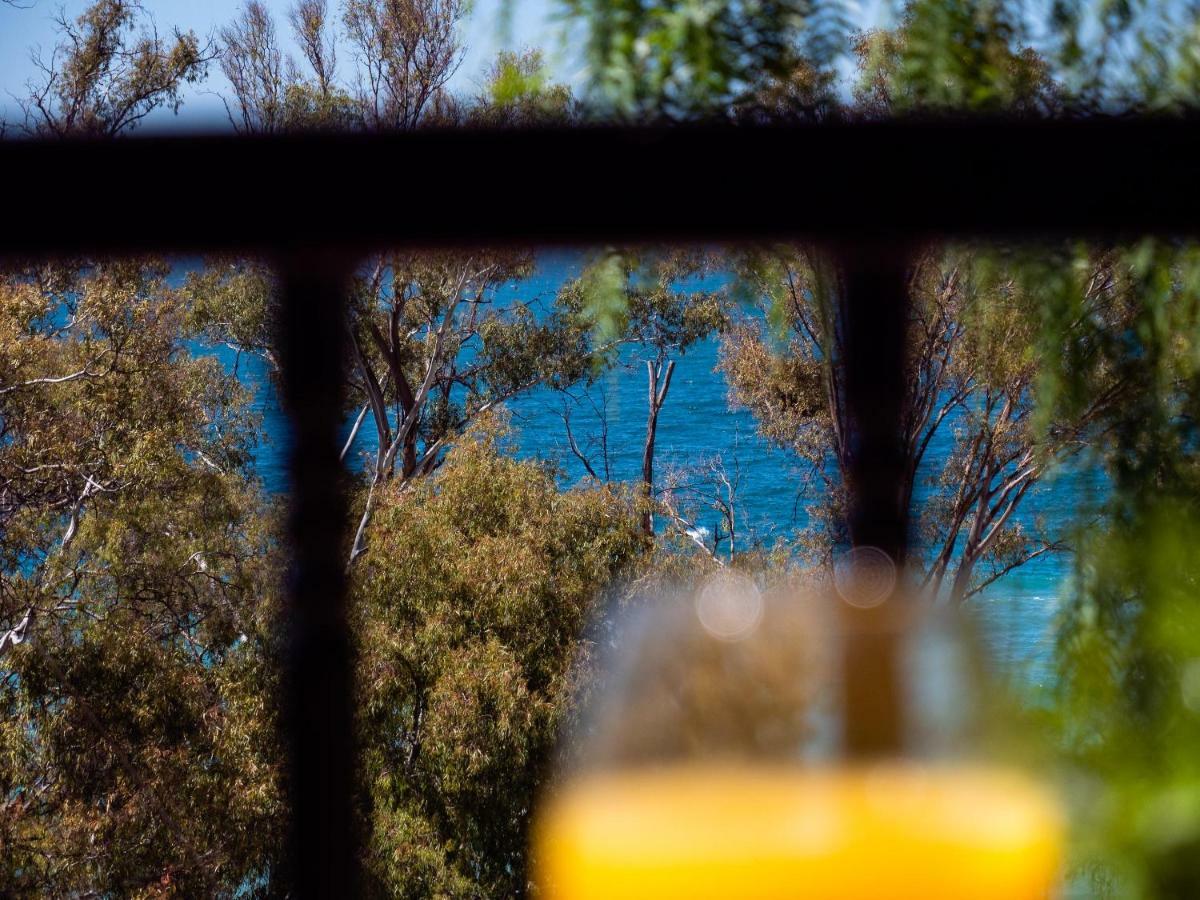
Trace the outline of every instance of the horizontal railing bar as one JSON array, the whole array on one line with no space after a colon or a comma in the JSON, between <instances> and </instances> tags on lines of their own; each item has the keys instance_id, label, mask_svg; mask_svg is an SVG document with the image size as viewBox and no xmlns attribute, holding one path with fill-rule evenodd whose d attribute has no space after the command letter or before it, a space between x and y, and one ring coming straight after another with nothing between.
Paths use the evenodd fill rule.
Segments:
<instances>
[{"instance_id":1,"label":"horizontal railing bar","mask_svg":"<svg viewBox=\"0 0 1200 900\"><path fill-rule=\"evenodd\" d=\"M1200 126L1188 119L1091 119L1075 121L923 121L776 127L587 128L533 131L429 131L396 135L168 136L107 141L0 141L0 170L5 176L5 215L0 218L0 252L40 253L297 249L312 246L356 251L385 245L578 244L671 240L862 239L1118 237L1195 231L1200 223Z\"/></svg>"}]
</instances>

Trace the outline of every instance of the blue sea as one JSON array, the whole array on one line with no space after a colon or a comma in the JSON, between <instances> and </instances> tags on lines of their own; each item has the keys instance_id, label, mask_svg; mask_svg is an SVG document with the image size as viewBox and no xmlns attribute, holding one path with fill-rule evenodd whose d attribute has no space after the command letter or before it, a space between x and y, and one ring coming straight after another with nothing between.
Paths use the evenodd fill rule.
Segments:
<instances>
[{"instance_id":1,"label":"blue sea","mask_svg":"<svg viewBox=\"0 0 1200 900\"><path fill-rule=\"evenodd\" d=\"M738 477L739 546L785 539L805 524L812 489L795 457L770 446L758 435L754 418L746 411L731 408L722 374L716 372L718 344L715 338L694 347L678 358L668 397L660 416L656 449L656 474L697 466L719 456L728 472ZM598 472L603 474L598 407L606 412L609 474L614 481L638 479L647 408L645 359L631 348L587 390L572 390L573 400L548 389L536 389L507 403L519 454L554 462L566 484L581 482L587 473L570 448L562 414L569 408L572 432ZM1008 574L968 602L969 610L997 671L1037 686L1052 678L1051 654L1060 599L1072 572L1072 557L1064 553L1043 556ZM1078 525L1080 511L1103 500L1103 480L1098 472L1079 465L1047 475L1024 499L1018 516L1027 527L1037 522L1054 536L1068 537ZM270 440L256 450L256 465L268 491L286 491L284 460L286 421L261 361L241 357L238 373L252 390ZM540 252L533 276L505 287L500 298L550 305L560 285L581 272L589 257L581 252ZM945 427L929 448L924 467L926 476L939 470L952 444L950 429ZM373 428L362 428L349 464L358 465L373 449ZM706 542L717 525L715 512L694 522ZM175 268L178 276L198 263L187 261ZM235 354L222 349L218 354L231 366Z\"/></svg>"}]
</instances>

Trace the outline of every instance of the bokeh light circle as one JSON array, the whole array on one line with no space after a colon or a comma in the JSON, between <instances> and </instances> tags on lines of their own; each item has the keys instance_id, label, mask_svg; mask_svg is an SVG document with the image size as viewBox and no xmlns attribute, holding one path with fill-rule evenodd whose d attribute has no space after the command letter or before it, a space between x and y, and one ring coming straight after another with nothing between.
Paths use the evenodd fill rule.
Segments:
<instances>
[{"instance_id":1,"label":"bokeh light circle","mask_svg":"<svg viewBox=\"0 0 1200 900\"><path fill-rule=\"evenodd\" d=\"M834 583L838 594L846 603L859 608L873 608L885 602L894 592L897 581L897 570L894 562L886 552L876 547L863 545L851 549L836 559L834 567Z\"/></svg>"},{"instance_id":2,"label":"bokeh light circle","mask_svg":"<svg viewBox=\"0 0 1200 900\"><path fill-rule=\"evenodd\" d=\"M762 619L764 611L764 601L761 593L752 579L742 574L723 569L709 578L696 596L695 607L697 617L704 630L717 639L727 641L738 641L750 636L755 631Z\"/></svg>"}]
</instances>

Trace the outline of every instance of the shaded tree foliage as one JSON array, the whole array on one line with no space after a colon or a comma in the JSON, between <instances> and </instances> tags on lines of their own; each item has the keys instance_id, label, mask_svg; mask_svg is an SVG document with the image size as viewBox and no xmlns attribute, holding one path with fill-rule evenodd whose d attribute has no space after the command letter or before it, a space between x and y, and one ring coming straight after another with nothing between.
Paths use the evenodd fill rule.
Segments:
<instances>
[{"instance_id":1,"label":"shaded tree foliage","mask_svg":"<svg viewBox=\"0 0 1200 900\"><path fill-rule=\"evenodd\" d=\"M17 895L146 895L175 890L203 894L230 894L263 885L281 832L270 696L274 675L267 659L275 569L265 507L248 463L257 430L241 386L210 358L193 358L187 343L193 313L186 297L168 285L161 260L77 260L8 266L0 280L0 668L4 714L0 734L0 839L4 846L0 891ZM59 20L61 38L50 58L37 60L45 79L32 85L25 127L39 135L109 137L127 133L157 108L178 108L183 87L201 77L211 52L188 33L164 42L137 4L102 0L73 21Z\"/></svg>"},{"instance_id":2,"label":"shaded tree foliage","mask_svg":"<svg viewBox=\"0 0 1200 900\"><path fill-rule=\"evenodd\" d=\"M1071 413L1091 404L1096 380L1117 378L1130 386L1122 401L1103 410L1111 438L1092 451L1112 481L1100 527L1081 530L1074 577L1067 593L1059 637L1057 698L1062 745L1068 760L1090 779L1076 795L1080 819L1090 823L1075 862L1099 897L1175 898L1200 890L1200 873L1195 864L1200 839L1195 748L1200 740L1200 636L1195 552L1200 494L1196 454L1198 399L1197 341L1200 337L1200 255L1192 244L1146 240L1132 247L1113 248L1129 314L1123 328L1089 315L1087 284L1072 276L1074 252L1069 249L1024 259L1024 276L1041 287L1042 340L1057 351L1041 374L1044 415Z\"/></svg>"},{"instance_id":3,"label":"shaded tree foliage","mask_svg":"<svg viewBox=\"0 0 1200 900\"><path fill-rule=\"evenodd\" d=\"M602 114L636 118L686 118L698 115L723 116L767 85L787 78L803 64L823 73L829 73L850 29L848 10L841 2L814 2L807 0L750 0L746 2L708 3L697 0L633 0L617 3L600 0L562 0L567 13L587 22L585 53L591 76L590 105Z\"/></svg>"},{"instance_id":4,"label":"shaded tree foliage","mask_svg":"<svg viewBox=\"0 0 1200 900\"><path fill-rule=\"evenodd\" d=\"M1059 549L1063 538L1029 526L1016 515L1023 500L1052 467L1079 453L1086 443L1101 438L1103 410L1122 399L1129 386L1114 378L1096 379L1089 404L1072 416L1045 423L1035 416L1039 355L1040 300L1037 286L1018 280L996 260L954 250L922 256L911 274L912 305L909 328L903 445L906 464L902 498L917 519L918 567L928 588L962 601L1029 560ZM753 411L765 438L797 454L812 474L812 525L801 543L820 560L827 561L834 547L843 540L843 483L852 450L847 441L842 333L836 310L837 275L828 262L809 254L785 250L744 257L741 271L768 299L767 324L748 320L733 330L723 345L721 367L729 381L731 400ZM1087 260L1088 313L1118 328L1127 314L1119 270L1113 258L1102 254ZM951 443L936 469L930 469L934 440Z\"/></svg>"},{"instance_id":5,"label":"shaded tree foliage","mask_svg":"<svg viewBox=\"0 0 1200 900\"><path fill-rule=\"evenodd\" d=\"M6 894L62 896L94 891L133 896L175 887L190 893L230 893L265 876L280 829L270 693L275 676L264 656L271 644L270 608L275 572L265 510L248 466L255 425L245 410L245 391L211 359L191 357L184 342L185 303L163 280L166 268L149 260L47 266L9 273L0 287L0 700L0 834L5 848L0 885Z\"/></svg>"},{"instance_id":6,"label":"shaded tree foliage","mask_svg":"<svg viewBox=\"0 0 1200 900\"><path fill-rule=\"evenodd\" d=\"M546 777L569 697L581 628L602 607L604 586L633 569L645 546L627 497L607 486L561 492L552 474L534 462L517 462L504 454L494 425L482 424L451 452L438 476L405 493L392 484L381 492L376 513L376 537L353 573L354 617L360 657L360 719L372 839L367 863L379 896L523 896L527 889L526 833L533 800Z\"/></svg>"}]
</instances>

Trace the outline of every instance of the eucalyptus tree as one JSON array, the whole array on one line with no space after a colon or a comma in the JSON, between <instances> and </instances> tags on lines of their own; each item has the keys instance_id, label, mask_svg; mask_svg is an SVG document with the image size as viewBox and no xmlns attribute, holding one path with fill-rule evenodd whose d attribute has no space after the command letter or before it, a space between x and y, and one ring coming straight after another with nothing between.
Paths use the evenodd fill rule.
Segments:
<instances>
[{"instance_id":1,"label":"eucalyptus tree","mask_svg":"<svg viewBox=\"0 0 1200 900\"><path fill-rule=\"evenodd\" d=\"M1105 410L1124 398L1130 386L1116 378L1097 378L1090 402L1070 415L1047 422L1036 416L1042 350L1039 345L1039 289L997 258L981 259L975 250L923 254L910 273L911 302L902 444L905 460L902 502L915 513L919 555L913 561L925 586L961 602L1029 560L1060 549L1065 536L1026 528L1017 512L1044 474L1100 437ZM810 514L814 525L801 542L823 561L844 538L842 512L844 479L852 450L847 435L843 336L836 313L837 273L826 259L784 247L742 257L742 275L766 301L766 320L745 320L733 329L723 344L721 366L728 380L732 400L755 413L763 437L794 453L806 464L817 485ZM1086 281L1087 314L1118 329L1128 313L1122 296L1120 261L1114 255L1097 253L1091 258ZM933 442L950 445L936 470L929 470Z\"/></svg>"},{"instance_id":2,"label":"eucalyptus tree","mask_svg":"<svg viewBox=\"0 0 1200 900\"><path fill-rule=\"evenodd\" d=\"M166 266L146 259L118 262L52 264L6 271L0 290L0 743L0 890L12 895L146 894L161 890L227 895L267 877L280 835L274 735L264 698L274 681L264 659L273 641L269 627L275 569L266 508L247 466L256 431L242 388L212 358L193 358L185 342L186 300L165 283Z\"/></svg>"},{"instance_id":3,"label":"eucalyptus tree","mask_svg":"<svg viewBox=\"0 0 1200 900\"><path fill-rule=\"evenodd\" d=\"M369 416L374 436L360 518L349 558L352 563L363 551L376 488L395 477L405 482L430 474L440 463L446 447L475 417L536 384L570 382L586 373L586 322L561 310L537 310L501 296L508 286L531 272L532 255L522 252L482 251L471 253L376 252L359 267L350 291L345 333L329 339L347 341L351 363L346 378L355 421L343 455L349 454ZM223 63L234 90L232 121L241 131L265 132L336 126L371 131L408 130L428 125L467 124L509 125L566 120L571 114L570 92L546 79L539 53L501 54L481 95L468 103L449 96L444 86L462 59L456 30L464 11L458 0L418 0L412 3L348 0L342 6L340 36L323 2L311 0L293 11L291 24L308 69L283 56L269 10L253 2L223 32ZM216 259L207 270L189 279L200 326L212 337L273 359L274 282L261 262ZM341 37L350 50L351 72L342 79L336 69L336 50ZM313 117L322 108L330 118Z\"/></svg>"},{"instance_id":4,"label":"eucalyptus tree","mask_svg":"<svg viewBox=\"0 0 1200 900\"><path fill-rule=\"evenodd\" d=\"M365 451L369 459L362 470L367 485L349 558L352 563L364 549L375 489L391 480L407 483L430 474L440 465L447 448L475 418L509 399L538 385L563 386L590 375L594 351L589 340L590 322L581 310L557 302L548 310L508 298L512 283L530 273L533 259L526 253L480 251L476 253L385 253L375 258L369 270L361 268L350 289L345 335L329 336L348 343L350 362L345 378L354 422L342 455L349 456L368 418L374 438ZM275 287L271 273L255 262L217 262L189 278L186 289L195 301L193 315L196 326L211 338L274 359L272 331Z\"/></svg>"},{"instance_id":5,"label":"eucalyptus tree","mask_svg":"<svg viewBox=\"0 0 1200 900\"><path fill-rule=\"evenodd\" d=\"M909 273L910 313L903 442L906 463L901 502L916 513L919 554L914 560L928 589L963 601L1022 564L1063 547L1062 535L1050 534L1017 515L1022 503L1046 472L1082 447L1103 408L1121 397L1120 383L1097 383L1093 405L1077 417L1040 428L1034 417L1039 360L1035 343L1039 319L1035 287L1019 282L1004 256L981 248L930 248L919 253ZM724 342L722 361L734 401L754 411L766 438L797 453L808 465L819 487L813 527L801 542L825 561L843 539L843 485L852 449L847 439L842 336L837 309L839 275L832 263L811 249L766 248L742 254L738 263L744 281L769 307L765 320L743 322ZM877 119L911 112L932 113L1046 115L1063 102L1046 60L1018 42L1022 32L1004 5L964 3L910 5L899 29L861 34L853 44L859 65L853 105L841 115ZM1098 252L1080 262L1087 267L1092 315L1119 316L1117 259ZM948 438L952 446L939 470L931 475L923 465L932 442ZM953 55L937 41L962 41ZM784 342L769 341L767 329L772 327Z\"/></svg>"},{"instance_id":6,"label":"eucalyptus tree","mask_svg":"<svg viewBox=\"0 0 1200 900\"><path fill-rule=\"evenodd\" d=\"M370 274L356 280L349 330L352 357L351 390L364 397L375 427L375 444L363 514L351 549L351 563L362 552L374 488L395 477L404 483L428 474L439 465L447 445L480 415L536 385L564 386L589 374L593 352L588 343L589 322L575 310L558 303L549 313L501 296L501 291L529 273L533 260L525 254L479 252L475 254L391 254L380 257Z\"/></svg>"},{"instance_id":7,"label":"eucalyptus tree","mask_svg":"<svg viewBox=\"0 0 1200 900\"><path fill-rule=\"evenodd\" d=\"M358 67L355 97L365 126L378 130L407 130L421 125L445 95L446 84L461 63L462 51L457 30L467 9L461 0L344 0L343 21Z\"/></svg>"},{"instance_id":8,"label":"eucalyptus tree","mask_svg":"<svg viewBox=\"0 0 1200 900\"><path fill-rule=\"evenodd\" d=\"M632 514L632 497L611 485L561 491L552 472L536 461L518 461L504 450L505 435L492 416L485 416L451 451L443 468L405 492L395 481L379 490L376 537L353 570L354 628L360 659L358 708L370 839L366 859L373 895L422 897L520 897L530 894L528 834L532 806L550 776L562 720L571 714L573 695L590 679L592 646L578 638L586 623L605 615L608 589L640 570L647 545Z\"/></svg>"},{"instance_id":9,"label":"eucalyptus tree","mask_svg":"<svg viewBox=\"0 0 1200 900\"><path fill-rule=\"evenodd\" d=\"M283 54L279 46L274 19L263 3L251 0L245 6L239 18L221 29L220 36L223 47L220 62L222 70L233 89L238 111L237 118L226 100L227 112L234 127L244 131L273 132L281 128L286 122L286 89Z\"/></svg>"},{"instance_id":10,"label":"eucalyptus tree","mask_svg":"<svg viewBox=\"0 0 1200 900\"><path fill-rule=\"evenodd\" d=\"M327 0L302 0L292 7L287 19L303 60L298 61L281 49L274 15L260 0L250 0L236 19L220 29L221 65L234 94L227 106L231 122L240 132L263 133L302 129L363 128L371 130L408 130L426 122L451 102L444 87L462 59L457 31L465 9L457 0L422 0L400 4L389 0L345 0L340 11L340 24L331 14ZM339 46L343 63L348 55L351 70L345 79L338 78Z\"/></svg>"},{"instance_id":11,"label":"eucalyptus tree","mask_svg":"<svg viewBox=\"0 0 1200 900\"><path fill-rule=\"evenodd\" d=\"M213 360L190 354L189 299L169 286L165 262L141 257L118 261L81 258L38 263L9 261L0 281L0 742L0 893L23 896L142 895L172 891L214 896L267 885L280 838L275 741L268 705L274 675L267 664L275 567L268 512L248 465L259 432L242 387ZM202 76L210 52L188 33L164 41L137 4L101 0L72 21L59 19L60 37L26 103L27 129L43 136L115 137L129 132L157 108L177 108L184 88Z\"/></svg>"},{"instance_id":12,"label":"eucalyptus tree","mask_svg":"<svg viewBox=\"0 0 1200 900\"><path fill-rule=\"evenodd\" d=\"M132 130L154 111L165 108L178 112L185 88L202 80L216 52L211 44L201 42L194 33L175 31L167 38L159 33L152 17L135 0L97 0L73 20L60 11L55 20L59 38L48 58L34 50L33 62L38 73L28 84L28 95L19 102L25 114L24 128L34 135L112 137Z\"/></svg>"}]
</instances>

